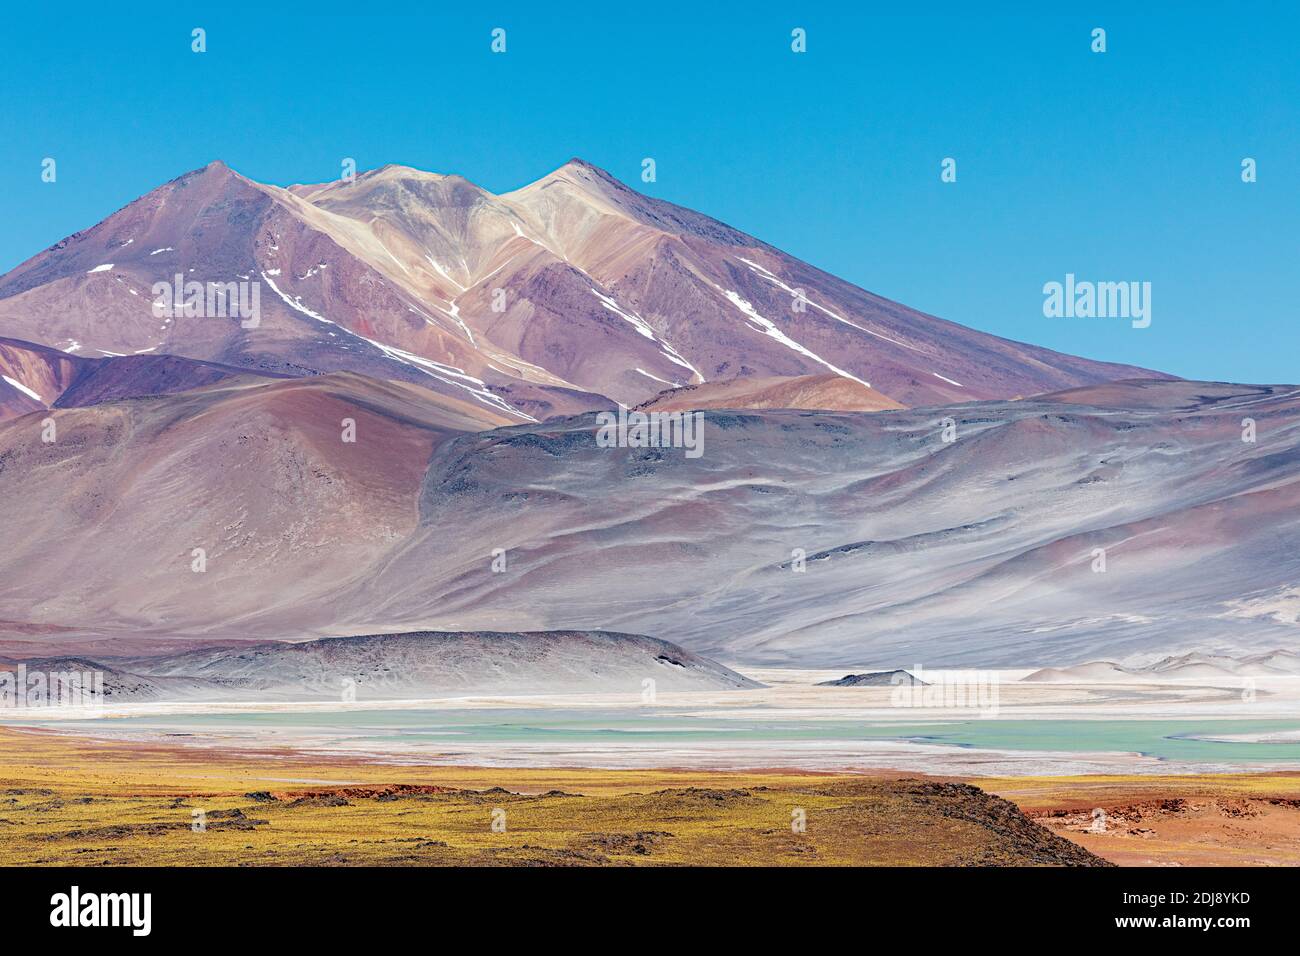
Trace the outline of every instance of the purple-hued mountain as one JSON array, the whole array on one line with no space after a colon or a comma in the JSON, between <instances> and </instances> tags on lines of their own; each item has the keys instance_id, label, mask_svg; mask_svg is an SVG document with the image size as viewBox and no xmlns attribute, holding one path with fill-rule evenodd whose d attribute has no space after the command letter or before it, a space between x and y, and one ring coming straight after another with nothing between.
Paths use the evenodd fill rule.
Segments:
<instances>
[{"instance_id":1,"label":"purple-hued mountain","mask_svg":"<svg viewBox=\"0 0 1300 956\"><path fill-rule=\"evenodd\" d=\"M528 187L496 197L459 178L388 166L346 182L284 189L256 184L215 163L163 186L0 279L0 638L102 648L105 641L177 643L435 632L617 632L649 636L730 661L890 667L957 664L1051 665L1146 654L1294 646L1300 593L1300 387L1188 382L1009 342L883 301L707 217L639 194L577 160ZM597 412L617 402L671 413L705 408L701 450L602 446ZM177 279L260 292L258 320L154 314L154 284Z\"/></svg>"},{"instance_id":2,"label":"purple-hued mountain","mask_svg":"<svg viewBox=\"0 0 1300 956\"><path fill-rule=\"evenodd\" d=\"M462 178L389 165L346 181L284 189L251 181L218 162L168 182L83 232L68 237L0 278L0 335L86 358L165 354L258 373L293 376L342 370L409 382L476 403L521 422L608 406L611 399L635 406L667 388L736 379L835 375L870 387L890 401L910 406L1017 397L1118 379L1160 377L1157 373L1073 357L977 332L873 295L702 214L642 195L586 162L575 160L524 188L496 196ZM154 283L185 283L257 283L259 322L251 329L237 318L158 316ZM23 405L23 386L45 398L34 384L11 374L0 386L0 408Z\"/></svg>"}]
</instances>

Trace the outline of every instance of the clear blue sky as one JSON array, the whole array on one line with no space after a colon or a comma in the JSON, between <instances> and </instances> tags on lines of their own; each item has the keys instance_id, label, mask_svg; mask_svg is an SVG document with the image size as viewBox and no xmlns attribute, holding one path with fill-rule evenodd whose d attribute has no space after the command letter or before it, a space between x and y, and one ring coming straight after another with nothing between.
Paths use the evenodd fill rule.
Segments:
<instances>
[{"instance_id":1,"label":"clear blue sky","mask_svg":"<svg viewBox=\"0 0 1300 956\"><path fill-rule=\"evenodd\" d=\"M995 4L1000 14L966 14L958 4L925 3L916 16L897 14L898 4L849 12L849 4L538 4L406 3L338 5L308 4L86 5L10 4L0 40L0 272L172 178L219 157L249 177L281 184L334 179L347 155L363 169L392 162L463 175L494 192L516 188L578 155L655 195L705 212L872 291L972 327L1082 355L1145 365L1190 377L1278 383L1300 381L1300 53L1300 14L1286 4L1205 4L1079 4ZM1042 285L1071 271L1082 279L1151 281L1153 326L1135 331L1124 320L1048 319L1042 315ZM1239 165L1246 155L1258 160L1258 183L1242 184ZM940 161L949 155L959 162L956 184L940 183ZM640 160L657 159L658 183L639 184ZM790 29L808 30L808 53L790 53ZM208 53L190 52L190 29L207 28ZM505 27L509 52L492 55L489 32ZM1107 29L1108 52L1090 52L1090 30ZM58 160L57 184L39 181L45 156Z\"/></svg>"}]
</instances>

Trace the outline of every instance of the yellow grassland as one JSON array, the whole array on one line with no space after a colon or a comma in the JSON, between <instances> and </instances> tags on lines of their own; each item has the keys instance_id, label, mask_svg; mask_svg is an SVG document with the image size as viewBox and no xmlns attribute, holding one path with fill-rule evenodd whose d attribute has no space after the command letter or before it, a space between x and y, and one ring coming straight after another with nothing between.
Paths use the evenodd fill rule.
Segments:
<instances>
[{"instance_id":1,"label":"yellow grassland","mask_svg":"<svg viewBox=\"0 0 1300 956\"><path fill-rule=\"evenodd\" d=\"M253 753L83 738L4 728L0 733L0 863L7 865L681 865L925 865L1087 862L1087 855L1022 817L1011 805L964 786L894 774L859 775L663 770L510 769L394 765L270 750ZM807 829L794 827L802 813Z\"/></svg>"}]
</instances>

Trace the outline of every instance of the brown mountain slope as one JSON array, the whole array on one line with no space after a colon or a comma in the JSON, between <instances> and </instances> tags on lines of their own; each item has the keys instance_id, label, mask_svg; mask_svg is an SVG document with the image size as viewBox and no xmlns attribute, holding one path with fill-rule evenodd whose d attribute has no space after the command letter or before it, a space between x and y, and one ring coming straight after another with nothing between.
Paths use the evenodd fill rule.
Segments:
<instances>
[{"instance_id":1,"label":"brown mountain slope","mask_svg":"<svg viewBox=\"0 0 1300 956\"><path fill-rule=\"evenodd\" d=\"M81 363L58 351L15 340L0 338L0 421L50 407L82 373Z\"/></svg>"},{"instance_id":2,"label":"brown mountain slope","mask_svg":"<svg viewBox=\"0 0 1300 956\"><path fill-rule=\"evenodd\" d=\"M167 631L234 627L249 610L307 606L365 577L376 560L416 527L418 491L431 451L453 436L509 423L505 416L401 382L377 382L347 372L324 376L267 382L239 380L177 395L114 402L53 412L58 440L43 443L30 416L0 424L0 500L5 501L5 547L0 550L0 574L6 599L41 608L40 617L77 618L96 604L109 631L114 620L131 619ZM195 549L203 549L203 569L197 571ZM356 441L344 440L352 422Z\"/></svg>"},{"instance_id":3,"label":"brown mountain slope","mask_svg":"<svg viewBox=\"0 0 1300 956\"><path fill-rule=\"evenodd\" d=\"M138 355L85 361L87 366L85 373L63 393L54 405L59 408L82 407L123 399L176 393L237 380L257 383L290 377L281 373L253 372L231 366L168 355Z\"/></svg>"},{"instance_id":4,"label":"brown mountain slope","mask_svg":"<svg viewBox=\"0 0 1300 956\"><path fill-rule=\"evenodd\" d=\"M742 409L816 409L836 411L876 411L903 408L901 404L858 382L836 375L814 375L788 378L770 377L744 378L712 382L663 391L655 398L639 407L643 410L670 411L721 408Z\"/></svg>"},{"instance_id":5,"label":"brown mountain slope","mask_svg":"<svg viewBox=\"0 0 1300 956\"><path fill-rule=\"evenodd\" d=\"M171 355L147 354L84 358L67 354L58 350L12 339L0 339L0 421L44 408L65 408L87 406L124 398L171 394L237 378L252 380L291 377L281 373L253 373L245 369Z\"/></svg>"}]
</instances>

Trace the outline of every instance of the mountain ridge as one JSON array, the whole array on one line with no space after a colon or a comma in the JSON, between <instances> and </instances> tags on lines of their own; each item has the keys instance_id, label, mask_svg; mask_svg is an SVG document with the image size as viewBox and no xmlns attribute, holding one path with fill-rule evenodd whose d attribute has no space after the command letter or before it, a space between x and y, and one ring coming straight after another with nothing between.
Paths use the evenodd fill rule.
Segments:
<instances>
[{"instance_id":1,"label":"mountain ridge","mask_svg":"<svg viewBox=\"0 0 1300 956\"><path fill-rule=\"evenodd\" d=\"M613 400L630 406L652 399L660 389L723 379L834 374L872 387L906 407L1028 395L1162 373L1074 357L971 330L874 295L707 215L640 192L577 157L530 184L495 195L457 174L436 174L390 163L349 180L283 187L252 181L219 160L170 180L88 228L65 238L0 276L0 335L83 356L152 352L291 376L347 370L420 384L438 393L463 396L522 421L580 412ZM229 317L159 318L151 312L154 284L188 282L260 285L260 319L252 329Z\"/></svg>"}]
</instances>

